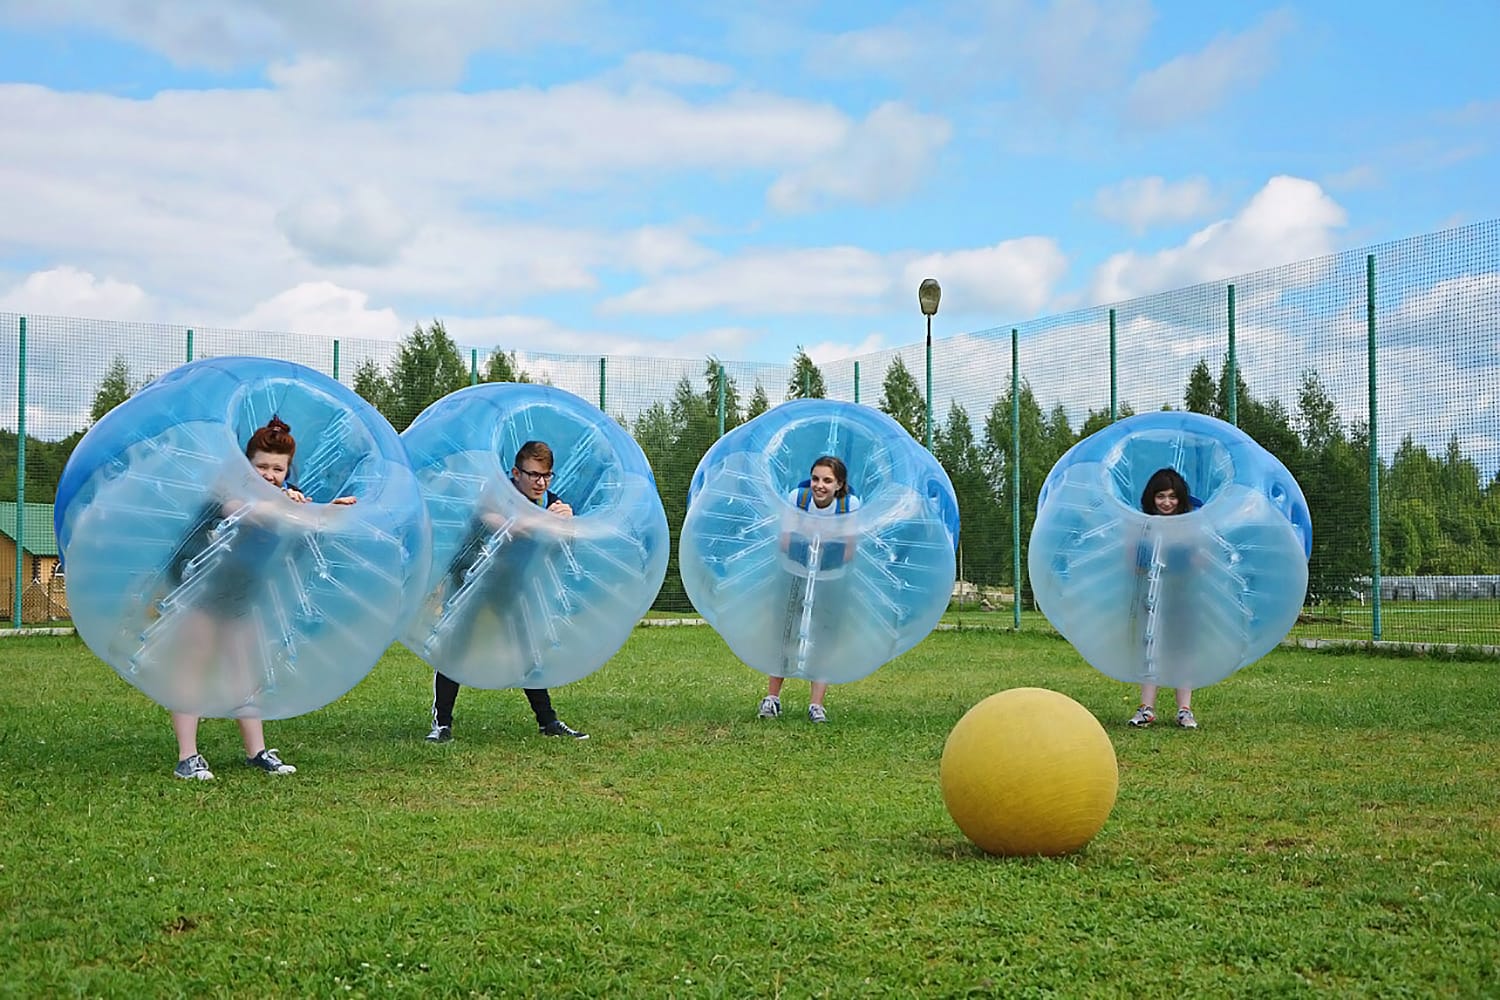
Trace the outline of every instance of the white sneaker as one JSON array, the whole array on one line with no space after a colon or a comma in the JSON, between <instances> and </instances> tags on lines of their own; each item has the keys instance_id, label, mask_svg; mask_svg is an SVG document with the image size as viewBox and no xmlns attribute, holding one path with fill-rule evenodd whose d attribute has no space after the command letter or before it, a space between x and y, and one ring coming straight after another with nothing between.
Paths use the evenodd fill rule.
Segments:
<instances>
[{"instance_id":1,"label":"white sneaker","mask_svg":"<svg viewBox=\"0 0 1500 1000\"><path fill-rule=\"evenodd\" d=\"M278 775L295 774L297 769L293 766L280 760L277 749L270 749L264 749L254 756L246 758L246 764L270 774Z\"/></svg>"},{"instance_id":2,"label":"white sneaker","mask_svg":"<svg viewBox=\"0 0 1500 1000\"><path fill-rule=\"evenodd\" d=\"M1180 708L1176 717L1176 723L1178 727L1186 729L1198 729L1198 724L1192 711L1187 708Z\"/></svg>"},{"instance_id":3,"label":"white sneaker","mask_svg":"<svg viewBox=\"0 0 1500 1000\"><path fill-rule=\"evenodd\" d=\"M758 712L758 717L764 719L771 719L778 718L781 713L781 704L778 696L768 695L760 701Z\"/></svg>"},{"instance_id":4,"label":"white sneaker","mask_svg":"<svg viewBox=\"0 0 1500 1000\"><path fill-rule=\"evenodd\" d=\"M808 717L810 722L815 723L827 723L827 718L826 711L822 705L816 704L810 704L808 711Z\"/></svg>"}]
</instances>

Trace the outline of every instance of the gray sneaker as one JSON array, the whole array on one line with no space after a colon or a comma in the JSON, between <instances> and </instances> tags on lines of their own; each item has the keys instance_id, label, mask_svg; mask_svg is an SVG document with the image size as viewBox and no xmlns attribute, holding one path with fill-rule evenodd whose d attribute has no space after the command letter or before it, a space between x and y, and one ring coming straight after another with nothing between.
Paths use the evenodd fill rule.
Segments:
<instances>
[{"instance_id":1,"label":"gray sneaker","mask_svg":"<svg viewBox=\"0 0 1500 1000\"><path fill-rule=\"evenodd\" d=\"M768 695L761 700L758 711L758 718L767 719L771 719L778 718L781 713L781 704L778 696Z\"/></svg>"},{"instance_id":2,"label":"gray sneaker","mask_svg":"<svg viewBox=\"0 0 1500 1000\"><path fill-rule=\"evenodd\" d=\"M178 762L174 769L174 776L180 779L205 781L214 779L214 775L210 770L204 758L199 754L194 754Z\"/></svg>"},{"instance_id":3,"label":"gray sneaker","mask_svg":"<svg viewBox=\"0 0 1500 1000\"><path fill-rule=\"evenodd\" d=\"M1176 717L1176 725L1181 728L1197 730L1198 724L1192 711L1188 708L1180 708Z\"/></svg>"},{"instance_id":4,"label":"gray sneaker","mask_svg":"<svg viewBox=\"0 0 1500 1000\"><path fill-rule=\"evenodd\" d=\"M1144 728L1149 726L1156 721L1156 714L1153 708L1144 704L1139 707L1135 713L1128 721L1128 725L1135 728Z\"/></svg>"},{"instance_id":5,"label":"gray sneaker","mask_svg":"<svg viewBox=\"0 0 1500 1000\"><path fill-rule=\"evenodd\" d=\"M826 711L822 705L818 704L810 704L808 710L808 717L810 722L815 723L827 723L827 718Z\"/></svg>"},{"instance_id":6,"label":"gray sneaker","mask_svg":"<svg viewBox=\"0 0 1500 1000\"><path fill-rule=\"evenodd\" d=\"M263 749L259 754L246 759L247 765L257 768L271 774L279 775L296 773L297 768L281 761L276 749Z\"/></svg>"}]
</instances>

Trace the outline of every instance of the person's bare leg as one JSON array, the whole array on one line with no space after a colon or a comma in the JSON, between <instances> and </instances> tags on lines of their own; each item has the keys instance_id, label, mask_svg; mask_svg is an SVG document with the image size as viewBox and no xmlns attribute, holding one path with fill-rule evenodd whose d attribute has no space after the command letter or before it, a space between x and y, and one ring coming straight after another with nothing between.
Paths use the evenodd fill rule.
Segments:
<instances>
[{"instance_id":1,"label":"person's bare leg","mask_svg":"<svg viewBox=\"0 0 1500 1000\"><path fill-rule=\"evenodd\" d=\"M1157 684L1141 684L1140 689L1140 705L1128 721L1131 727L1139 728L1151 725L1155 720L1155 713L1154 706L1158 688Z\"/></svg>"},{"instance_id":2,"label":"person's bare leg","mask_svg":"<svg viewBox=\"0 0 1500 1000\"><path fill-rule=\"evenodd\" d=\"M1179 710L1191 708L1191 700L1192 688L1176 688L1176 699Z\"/></svg>"},{"instance_id":3,"label":"person's bare leg","mask_svg":"<svg viewBox=\"0 0 1500 1000\"><path fill-rule=\"evenodd\" d=\"M823 703L829 683L814 681L811 685L811 691L808 715L810 721L816 723L826 723L827 718Z\"/></svg>"},{"instance_id":4,"label":"person's bare leg","mask_svg":"<svg viewBox=\"0 0 1500 1000\"><path fill-rule=\"evenodd\" d=\"M767 693L761 700L757 712L758 717L764 719L773 719L779 717L781 710L779 697L784 681L784 677L772 676L768 679Z\"/></svg>"},{"instance_id":5,"label":"person's bare leg","mask_svg":"<svg viewBox=\"0 0 1500 1000\"><path fill-rule=\"evenodd\" d=\"M173 712L171 716L171 722L178 746L179 754L179 761L184 760L198 753L196 738L199 716Z\"/></svg>"},{"instance_id":6,"label":"person's bare leg","mask_svg":"<svg viewBox=\"0 0 1500 1000\"><path fill-rule=\"evenodd\" d=\"M237 722L247 758L253 758L266 748L262 719L256 718L238 718Z\"/></svg>"}]
</instances>

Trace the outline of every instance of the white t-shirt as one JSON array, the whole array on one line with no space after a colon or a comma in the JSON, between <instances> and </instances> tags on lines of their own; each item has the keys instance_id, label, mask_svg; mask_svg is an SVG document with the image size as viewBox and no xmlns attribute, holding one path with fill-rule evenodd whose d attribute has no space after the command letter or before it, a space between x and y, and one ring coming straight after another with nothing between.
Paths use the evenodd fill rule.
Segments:
<instances>
[{"instance_id":1,"label":"white t-shirt","mask_svg":"<svg viewBox=\"0 0 1500 1000\"><path fill-rule=\"evenodd\" d=\"M811 499L805 512L817 516L838 516L838 500L831 500L827 507L820 508L817 504L815 499ZM858 497L851 494L848 498L848 510L844 513L851 513L859 508L860 502ZM793 490L788 496L788 501L797 508L800 490Z\"/></svg>"}]
</instances>

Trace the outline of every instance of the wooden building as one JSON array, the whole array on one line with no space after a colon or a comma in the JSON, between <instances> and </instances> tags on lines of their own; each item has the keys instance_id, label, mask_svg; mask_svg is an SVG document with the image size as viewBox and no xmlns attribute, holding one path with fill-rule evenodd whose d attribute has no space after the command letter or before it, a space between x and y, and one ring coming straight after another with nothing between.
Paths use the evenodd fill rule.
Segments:
<instances>
[{"instance_id":1,"label":"wooden building","mask_svg":"<svg viewBox=\"0 0 1500 1000\"><path fill-rule=\"evenodd\" d=\"M24 507L22 523L20 527L22 607L23 624L45 624L68 618L64 577L59 571L59 555L53 527L53 505L26 503ZM16 581L17 522L15 501L0 502L0 580L5 581L0 587L0 623L12 624Z\"/></svg>"}]
</instances>

